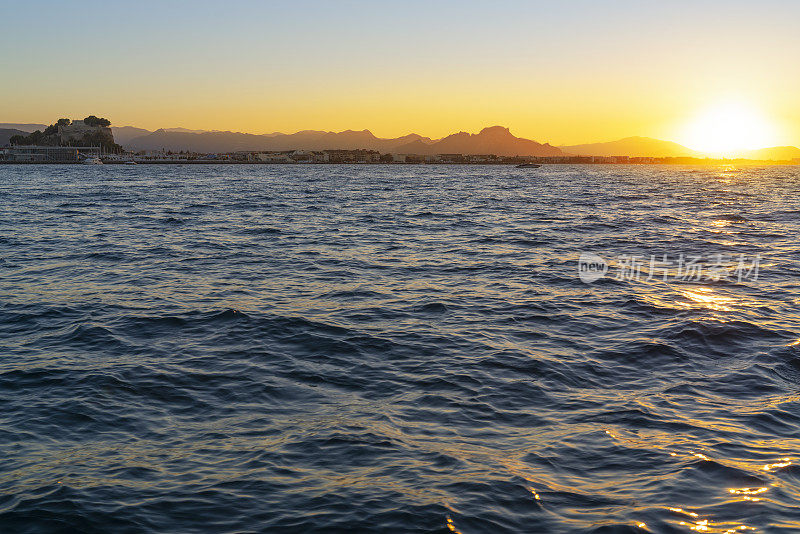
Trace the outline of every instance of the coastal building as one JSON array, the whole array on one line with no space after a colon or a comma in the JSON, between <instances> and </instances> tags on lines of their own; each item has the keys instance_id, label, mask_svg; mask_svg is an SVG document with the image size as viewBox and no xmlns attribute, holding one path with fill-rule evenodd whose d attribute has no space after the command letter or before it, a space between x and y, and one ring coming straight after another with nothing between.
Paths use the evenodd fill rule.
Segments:
<instances>
[{"instance_id":1,"label":"coastal building","mask_svg":"<svg viewBox=\"0 0 800 534\"><path fill-rule=\"evenodd\" d=\"M313 161L313 153L309 151L301 150L295 150L291 153L290 157L293 161L298 162L309 162Z\"/></svg>"},{"instance_id":2,"label":"coastal building","mask_svg":"<svg viewBox=\"0 0 800 534\"><path fill-rule=\"evenodd\" d=\"M263 152L255 154L255 156L258 161L270 163L290 163L294 162L291 156L292 152Z\"/></svg>"},{"instance_id":3,"label":"coastal building","mask_svg":"<svg viewBox=\"0 0 800 534\"><path fill-rule=\"evenodd\" d=\"M80 161L85 158L99 158L102 150L98 147L78 147L56 146L39 146L31 145L29 146L13 146L0 151L3 160L10 162L47 163L75 163Z\"/></svg>"},{"instance_id":4,"label":"coastal building","mask_svg":"<svg viewBox=\"0 0 800 534\"><path fill-rule=\"evenodd\" d=\"M294 150L291 154L291 159L297 162L310 163L326 163L330 161L330 155L323 151Z\"/></svg>"},{"instance_id":5,"label":"coastal building","mask_svg":"<svg viewBox=\"0 0 800 534\"><path fill-rule=\"evenodd\" d=\"M489 163L496 162L498 158L496 155L470 155L467 160L471 163Z\"/></svg>"},{"instance_id":6,"label":"coastal building","mask_svg":"<svg viewBox=\"0 0 800 534\"><path fill-rule=\"evenodd\" d=\"M335 150L327 150L323 151L327 156L330 163L376 163L380 161L381 154L378 151L361 149L355 150L344 150L339 149Z\"/></svg>"},{"instance_id":7,"label":"coastal building","mask_svg":"<svg viewBox=\"0 0 800 534\"><path fill-rule=\"evenodd\" d=\"M175 153L168 151L143 151L136 154L135 159L137 161L160 162L185 162L202 158L208 158L208 156L216 157L216 155L202 155L186 153Z\"/></svg>"}]
</instances>

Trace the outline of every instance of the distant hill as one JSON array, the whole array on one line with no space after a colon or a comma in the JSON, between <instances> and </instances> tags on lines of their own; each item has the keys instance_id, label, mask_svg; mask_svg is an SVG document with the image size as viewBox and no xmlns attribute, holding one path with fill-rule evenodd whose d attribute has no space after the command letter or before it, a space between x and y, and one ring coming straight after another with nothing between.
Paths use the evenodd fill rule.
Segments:
<instances>
[{"instance_id":1,"label":"distant hill","mask_svg":"<svg viewBox=\"0 0 800 534\"><path fill-rule=\"evenodd\" d=\"M210 131L208 130L194 130L180 127L177 127L173 128L164 128L164 130L168 132L185 133L205 133Z\"/></svg>"},{"instance_id":2,"label":"distant hill","mask_svg":"<svg viewBox=\"0 0 800 534\"><path fill-rule=\"evenodd\" d=\"M628 137L617 141L588 144L565 146L558 147L565 153L574 155L595 156L666 157L703 157L705 155L673 142L644 137Z\"/></svg>"},{"instance_id":3,"label":"distant hill","mask_svg":"<svg viewBox=\"0 0 800 534\"><path fill-rule=\"evenodd\" d=\"M556 156L563 155L561 150L548 144L541 144L531 140L516 137L510 133L509 129L501 126L493 126L482 129L478 134L470 134L466 132L455 133L433 143L423 143L420 139L394 149L394 152L425 155L442 154L462 154L466 155L487 154L492 154L500 156Z\"/></svg>"},{"instance_id":4,"label":"distant hill","mask_svg":"<svg viewBox=\"0 0 800 534\"><path fill-rule=\"evenodd\" d=\"M6 128L0 128L0 147L8 145L11 137L17 135L27 135L29 132L24 131L16 129Z\"/></svg>"},{"instance_id":5,"label":"distant hill","mask_svg":"<svg viewBox=\"0 0 800 534\"><path fill-rule=\"evenodd\" d=\"M430 139L414 134L397 138L385 139L376 137L369 130L357 131L348 130L341 132L303 131L292 134L277 133L260 135L232 132L211 132L197 133L171 132L162 129L130 140L122 144L127 148L134 150L164 150L179 151L183 150L203 153L245 151L275 151L299 149L310 150L343 149L366 149L390 152L397 147L418 140L429 143Z\"/></svg>"},{"instance_id":6,"label":"distant hill","mask_svg":"<svg viewBox=\"0 0 800 534\"><path fill-rule=\"evenodd\" d=\"M120 145L125 145L135 138L141 137L153 133L152 131L141 128L129 126L123 126L121 127L112 127L115 138ZM162 128L164 131L172 133L185 133L198 134L212 132L220 132L217 130L195 130L179 127L173 128Z\"/></svg>"},{"instance_id":7,"label":"distant hill","mask_svg":"<svg viewBox=\"0 0 800 534\"><path fill-rule=\"evenodd\" d=\"M129 126L115 127L111 127L115 141L119 144L124 146L131 140L151 133L150 131L145 129Z\"/></svg>"},{"instance_id":8,"label":"distant hill","mask_svg":"<svg viewBox=\"0 0 800 534\"><path fill-rule=\"evenodd\" d=\"M738 156L749 159L785 161L790 161L797 158L800 158L800 148L792 146L779 146L777 147L771 147L755 150L746 151L736 155Z\"/></svg>"},{"instance_id":9,"label":"distant hill","mask_svg":"<svg viewBox=\"0 0 800 534\"><path fill-rule=\"evenodd\" d=\"M483 129L479 134L456 133L437 141L415 134L394 138L378 138L368 130L356 131L329 132L308 130L290 134L277 133L262 135L228 132L209 132L199 133L171 132L163 129L129 140L124 146L134 150L161 150L203 152L226 152L255 150L274 151L299 149L310 150L343 149L362 149L377 150L383 153L411 153L423 155L449 153L469 154L528 155L549 156L563 153L556 147L513 136L507 128L495 126Z\"/></svg>"},{"instance_id":10,"label":"distant hill","mask_svg":"<svg viewBox=\"0 0 800 534\"><path fill-rule=\"evenodd\" d=\"M44 124L26 123L0 123L0 129L14 129L22 131L24 133L31 133L37 130L42 131L48 126Z\"/></svg>"}]
</instances>

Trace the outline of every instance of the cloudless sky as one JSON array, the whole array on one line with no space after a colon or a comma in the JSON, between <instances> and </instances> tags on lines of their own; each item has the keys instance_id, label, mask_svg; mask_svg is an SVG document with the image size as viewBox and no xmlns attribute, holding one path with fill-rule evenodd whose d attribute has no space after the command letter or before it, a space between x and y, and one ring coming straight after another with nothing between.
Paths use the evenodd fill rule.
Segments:
<instances>
[{"instance_id":1,"label":"cloudless sky","mask_svg":"<svg viewBox=\"0 0 800 534\"><path fill-rule=\"evenodd\" d=\"M403 1L399 2L323 1L268 2L264 1L50 1L22 2L1 0L0 11L0 122L52 122L61 117L106 116L116 125L133 125L151 129L177 126L265 133L274 131L367 129L384 138L414 132L436 138L458 130L474 131L491 124L507 125L515 134L554 144L600 141L635 135L674 139L683 123L721 99L734 98L751 103L775 124L779 144L800 144L800 1L763 0L759 2L708 0L680 1Z\"/></svg>"}]
</instances>

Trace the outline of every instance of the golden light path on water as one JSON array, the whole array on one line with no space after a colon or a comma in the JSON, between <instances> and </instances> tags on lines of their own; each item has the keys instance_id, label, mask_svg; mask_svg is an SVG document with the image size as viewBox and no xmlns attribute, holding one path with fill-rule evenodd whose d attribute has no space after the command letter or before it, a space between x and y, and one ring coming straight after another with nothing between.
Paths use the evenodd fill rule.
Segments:
<instances>
[{"instance_id":1,"label":"golden light path on water","mask_svg":"<svg viewBox=\"0 0 800 534\"><path fill-rule=\"evenodd\" d=\"M681 310L704 310L708 312L707 320L722 324L727 323L730 312L754 310L767 305L769 301L745 294L729 286L723 288L695 283L687 283L685 289L676 289L660 286L660 291L642 290L637 298L661 307L670 307ZM607 429L606 433L615 439L659 449L670 450L669 455L673 457L683 457L690 461L723 463L727 466L748 471L759 470L769 473L791 466L797 461L790 457L778 458L771 462L759 465L749 461L734 461L710 457L705 452L683 451L677 452L674 447L679 443L673 436L656 434L648 439L625 437L619 432ZM715 534L734 534L738 532L757 531L756 527L750 526L744 521L716 521L711 514L692 511L691 503L684 503L680 506L664 506L667 510L675 515L674 525L691 531ZM768 486L742 487L727 488L727 496L718 494L717 499L720 503L743 502L756 503L769 498L770 487L782 486L780 479L774 479ZM735 237L737 226L746 221L728 216L711 221L708 231ZM712 179L726 186L735 182L741 172L733 166L724 166ZM709 421L693 420L692 424L706 428L737 432L746 430ZM733 277L734 267L720 270L721 278ZM634 526L646 531L651 531L645 522L635 522ZM736 241L719 241L723 245L734 246ZM776 404L787 402L790 398L777 398ZM671 270L670 275L680 277L680 270ZM762 262L761 267L768 269L774 265ZM800 346L799 339L786 346ZM800 522L792 524L800 531ZM650 274L644 268L643 276ZM698 228L694 231L703 231L707 229ZM717 145L720 150L725 149L722 145ZM729 144L726 148L735 148Z\"/></svg>"}]
</instances>

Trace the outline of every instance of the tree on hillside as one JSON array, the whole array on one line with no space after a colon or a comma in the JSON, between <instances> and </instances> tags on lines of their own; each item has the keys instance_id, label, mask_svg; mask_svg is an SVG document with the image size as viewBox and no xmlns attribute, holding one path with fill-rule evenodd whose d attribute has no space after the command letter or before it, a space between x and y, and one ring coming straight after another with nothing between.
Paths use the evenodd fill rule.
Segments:
<instances>
[{"instance_id":1,"label":"tree on hillside","mask_svg":"<svg viewBox=\"0 0 800 534\"><path fill-rule=\"evenodd\" d=\"M71 139L65 143L61 143L67 146L100 146L106 152L119 153L123 152L123 148L114 142L112 137L105 134L101 131L86 132L80 139Z\"/></svg>"},{"instance_id":2,"label":"tree on hillside","mask_svg":"<svg viewBox=\"0 0 800 534\"><path fill-rule=\"evenodd\" d=\"M35 145L42 144L47 136L41 131L37 130L27 136L18 135L12 136L9 140L10 144L15 145Z\"/></svg>"},{"instance_id":3,"label":"tree on hillside","mask_svg":"<svg viewBox=\"0 0 800 534\"><path fill-rule=\"evenodd\" d=\"M56 122L56 126L68 126L71 124L71 120L67 118L61 118Z\"/></svg>"},{"instance_id":4,"label":"tree on hillside","mask_svg":"<svg viewBox=\"0 0 800 534\"><path fill-rule=\"evenodd\" d=\"M104 118L99 118L93 115L90 115L83 120L84 123L89 126L93 126L108 127L112 123L108 119Z\"/></svg>"}]
</instances>

